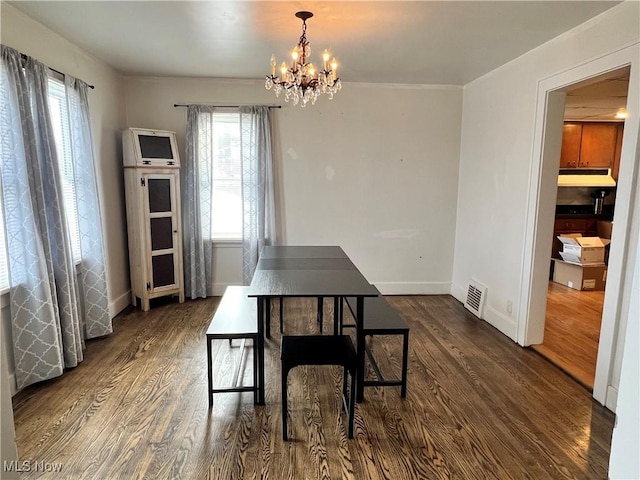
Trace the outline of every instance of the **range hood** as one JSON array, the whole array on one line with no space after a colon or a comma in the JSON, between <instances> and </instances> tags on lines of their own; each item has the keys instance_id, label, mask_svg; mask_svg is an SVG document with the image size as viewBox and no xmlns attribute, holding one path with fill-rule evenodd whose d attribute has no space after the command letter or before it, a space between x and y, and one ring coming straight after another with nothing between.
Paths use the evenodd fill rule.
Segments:
<instances>
[{"instance_id":1,"label":"range hood","mask_svg":"<svg viewBox=\"0 0 640 480\"><path fill-rule=\"evenodd\" d=\"M615 187L616 183L611 174L611 169L584 169L560 169L558 177L558 187Z\"/></svg>"}]
</instances>

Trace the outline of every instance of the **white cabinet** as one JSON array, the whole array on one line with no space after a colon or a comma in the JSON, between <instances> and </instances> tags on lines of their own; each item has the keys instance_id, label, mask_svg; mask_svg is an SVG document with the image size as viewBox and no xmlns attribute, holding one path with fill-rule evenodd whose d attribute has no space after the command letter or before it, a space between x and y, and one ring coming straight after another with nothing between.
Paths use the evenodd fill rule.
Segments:
<instances>
[{"instance_id":1,"label":"white cabinet","mask_svg":"<svg viewBox=\"0 0 640 480\"><path fill-rule=\"evenodd\" d=\"M182 231L180 213L180 184L179 159L175 145L175 135L171 132L162 132L163 138L170 137L170 152L157 149L156 153L162 156L163 166L157 165L157 158L150 163L144 163L149 157L141 156L140 151L145 152L144 148L135 148L140 137L136 132L149 132L141 129L130 129L123 132L123 144L125 184L132 302L135 307L139 298L143 312L150 309L150 299L170 295L177 295L180 302L184 302L184 290L182 248ZM167 160L174 163L166 165Z\"/></svg>"}]
</instances>

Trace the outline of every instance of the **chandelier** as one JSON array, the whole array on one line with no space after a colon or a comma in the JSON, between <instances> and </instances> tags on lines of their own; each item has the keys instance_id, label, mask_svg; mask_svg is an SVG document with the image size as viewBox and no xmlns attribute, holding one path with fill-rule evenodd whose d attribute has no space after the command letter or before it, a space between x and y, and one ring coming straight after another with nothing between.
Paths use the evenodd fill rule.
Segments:
<instances>
[{"instance_id":1,"label":"chandelier","mask_svg":"<svg viewBox=\"0 0 640 480\"><path fill-rule=\"evenodd\" d=\"M312 17L313 13L301 10L294 15L303 21L301 37L291 53L291 61L289 65L283 61L280 67L280 75L276 77L276 57L272 54L270 63L271 67L271 75L266 76L265 88L269 90L274 89L277 98L283 93L286 102L291 101L296 106L299 102L303 108L308 103L314 104L321 94L326 94L330 100L341 88L341 83L337 75L337 61L326 48L322 55L323 67L320 71L311 63L306 63L310 56L310 46L306 36L306 20Z\"/></svg>"}]
</instances>

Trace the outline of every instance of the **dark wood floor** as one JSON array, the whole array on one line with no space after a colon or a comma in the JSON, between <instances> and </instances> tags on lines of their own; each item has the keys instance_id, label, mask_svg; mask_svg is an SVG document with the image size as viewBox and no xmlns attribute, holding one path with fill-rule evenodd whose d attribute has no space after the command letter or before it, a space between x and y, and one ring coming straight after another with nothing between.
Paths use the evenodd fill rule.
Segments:
<instances>
[{"instance_id":1,"label":"dark wood floor","mask_svg":"<svg viewBox=\"0 0 640 480\"><path fill-rule=\"evenodd\" d=\"M226 393L215 396L213 411L207 407L205 330L219 300L210 299L160 305L145 313L131 312L117 317L113 335L88 343L84 362L61 378L25 389L13 398L20 459L63 464L60 474L31 473L22 478L117 479L354 479L606 479L614 415L592 399L588 391L537 353L521 347L470 314L451 296L388 297L411 326L408 397L401 401L398 388L366 388L364 402L356 407L356 438L346 439L344 415L339 415L340 370L332 367L299 367L290 373L290 442L282 442L280 407L279 333L267 342L266 363L267 371L266 406L254 407L251 394ZM317 330L313 300L286 301L286 331L300 333ZM372 349L391 358L381 366L387 370L399 367L400 345L391 336L373 340ZM225 373L231 370L229 361L238 348L225 342L216 342L216 363Z\"/></svg>"},{"instance_id":2,"label":"dark wood floor","mask_svg":"<svg viewBox=\"0 0 640 480\"><path fill-rule=\"evenodd\" d=\"M604 291L579 291L554 282L549 282L543 344L533 345L532 348L547 358L589 389L593 390L604 299Z\"/></svg>"}]
</instances>

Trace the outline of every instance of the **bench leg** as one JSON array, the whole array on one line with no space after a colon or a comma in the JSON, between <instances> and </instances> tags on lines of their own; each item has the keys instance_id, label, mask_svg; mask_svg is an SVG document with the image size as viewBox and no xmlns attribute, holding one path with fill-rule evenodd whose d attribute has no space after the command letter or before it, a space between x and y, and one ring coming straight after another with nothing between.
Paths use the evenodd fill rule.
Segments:
<instances>
[{"instance_id":1,"label":"bench leg","mask_svg":"<svg viewBox=\"0 0 640 480\"><path fill-rule=\"evenodd\" d=\"M288 371L287 367L283 365L282 368L281 380L282 384L281 387L282 397L281 401L282 407L282 428L283 440L288 440L287 425L287 383Z\"/></svg>"},{"instance_id":2,"label":"bench leg","mask_svg":"<svg viewBox=\"0 0 640 480\"><path fill-rule=\"evenodd\" d=\"M271 322L271 297L267 297L265 298L266 306L265 305L266 313L266 319L265 334L266 338L271 338L270 328Z\"/></svg>"},{"instance_id":3,"label":"bench leg","mask_svg":"<svg viewBox=\"0 0 640 480\"><path fill-rule=\"evenodd\" d=\"M208 385L209 408L213 407L213 394L212 389L213 391L212 367L212 350L211 339L207 336L207 351Z\"/></svg>"},{"instance_id":4,"label":"bench leg","mask_svg":"<svg viewBox=\"0 0 640 480\"><path fill-rule=\"evenodd\" d=\"M280 331L281 335L283 332L283 310L284 312L283 303L284 299L283 297L279 297L279 313Z\"/></svg>"},{"instance_id":5,"label":"bench leg","mask_svg":"<svg viewBox=\"0 0 640 480\"><path fill-rule=\"evenodd\" d=\"M258 324L257 345L256 352L258 356L258 404L263 406L265 402L264 381L264 312L264 306L265 302L262 297L257 297L257 312Z\"/></svg>"},{"instance_id":6,"label":"bench leg","mask_svg":"<svg viewBox=\"0 0 640 480\"><path fill-rule=\"evenodd\" d=\"M319 324L320 332L321 334L323 330L323 313L324 297L318 297L317 300L317 320Z\"/></svg>"},{"instance_id":7,"label":"bench leg","mask_svg":"<svg viewBox=\"0 0 640 480\"><path fill-rule=\"evenodd\" d=\"M350 370L351 382L351 390L349 394L349 405L347 414L348 416L348 438L353 440L354 430L355 404L356 394L356 373L355 369ZM346 376L347 370L345 367L345 377L344 379L345 383L343 389L346 394Z\"/></svg>"},{"instance_id":8,"label":"bench leg","mask_svg":"<svg viewBox=\"0 0 640 480\"><path fill-rule=\"evenodd\" d=\"M359 404L364 400L364 383L365 361L365 349L366 351L365 335L363 327L364 321L364 297L357 297L356 302L357 307L356 310L356 349L357 359L356 382L355 382L357 390L356 400Z\"/></svg>"},{"instance_id":9,"label":"bench leg","mask_svg":"<svg viewBox=\"0 0 640 480\"><path fill-rule=\"evenodd\" d=\"M258 360L259 355L258 350L258 342L257 335L251 338L253 343L252 347L253 363L253 370L254 404L259 404L258 392L259 388L258 371L259 367Z\"/></svg>"}]
</instances>

